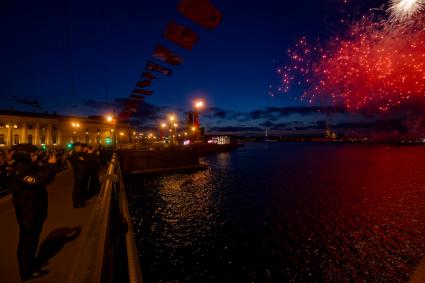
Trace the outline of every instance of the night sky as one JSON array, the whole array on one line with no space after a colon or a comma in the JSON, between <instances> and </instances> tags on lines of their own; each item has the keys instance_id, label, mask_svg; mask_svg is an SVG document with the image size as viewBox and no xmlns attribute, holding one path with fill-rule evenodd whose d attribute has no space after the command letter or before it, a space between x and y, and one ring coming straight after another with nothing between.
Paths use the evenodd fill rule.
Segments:
<instances>
[{"instance_id":1,"label":"night sky","mask_svg":"<svg viewBox=\"0 0 425 283\"><path fill-rule=\"evenodd\" d=\"M326 120L338 130L348 132L361 128L366 123L370 129L378 122L367 115L347 113L339 109L334 110L331 116L323 114L327 108L311 106L289 98L299 96L296 92L285 95L269 96L269 87L280 84L275 69L285 63L287 50L302 36L325 39L345 29L338 21L347 17L347 11L362 13L369 8L377 7L381 1L368 1L367 5L352 3L348 6L337 0L261 1L211 1L223 14L223 22L214 30L207 30L185 18L176 11L177 0L161 0L151 1L129 0L116 1L108 0L29 1L1 0L0 5L0 35L2 39L0 46L0 77L1 109L8 109L45 111L76 115L102 115L110 111L130 94L158 42L185 58L183 65L170 68L175 71L171 77L158 75L151 88L155 93L145 101L133 120L139 128L155 127L165 115L172 112L181 114L190 109L193 98L205 98L208 106L200 119L209 132L223 132L249 134L261 134L268 127L272 134L301 134L324 131ZM190 53L161 37L170 19L189 26L199 34L199 41ZM21 97L38 98L44 109L40 110L9 100L14 96ZM385 118L397 127L401 122L390 116Z\"/></svg>"}]
</instances>

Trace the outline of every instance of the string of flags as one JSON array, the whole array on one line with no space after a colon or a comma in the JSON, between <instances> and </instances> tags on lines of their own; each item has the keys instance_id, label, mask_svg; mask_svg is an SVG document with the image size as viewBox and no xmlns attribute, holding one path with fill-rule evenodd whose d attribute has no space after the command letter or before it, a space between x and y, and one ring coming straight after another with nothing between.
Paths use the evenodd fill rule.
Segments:
<instances>
[{"instance_id":1,"label":"string of flags","mask_svg":"<svg viewBox=\"0 0 425 283\"><path fill-rule=\"evenodd\" d=\"M169 77L174 73L171 67L183 64L184 58L172 51L162 44L157 44L151 56L159 62L157 63L151 60L147 62L139 80L132 91L128 98L124 103L119 115L119 119L123 120L127 120L131 117L132 113L136 113L146 96L152 95L153 91L144 88L152 86L154 80L158 80L157 75ZM185 17L195 23L207 29L212 30L218 26L222 20L222 13L208 0L181 0L177 6L177 11ZM198 34L189 27L178 23L174 21L170 21L164 31L163 36L166 40L186 50L191 51L198 41Z\"/></svg>"}]
</instances>

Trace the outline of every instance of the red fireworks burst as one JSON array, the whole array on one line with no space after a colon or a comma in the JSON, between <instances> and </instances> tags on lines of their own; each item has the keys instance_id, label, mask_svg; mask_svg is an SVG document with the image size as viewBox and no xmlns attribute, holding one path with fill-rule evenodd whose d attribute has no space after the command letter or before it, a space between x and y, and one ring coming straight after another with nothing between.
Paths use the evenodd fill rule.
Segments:
<instances>
[{"instance_id":1,"label":"red fireworks burst","mask_svg":"<svg viewBox=\"0 0 425 283\"><path fill-rule=\"evenodd\" d=\"M306 39L302 38L288 53L291 63L281 69L280 74L283 83L282 90L287 93L294 85L298 88L303 88L303 94L301 98L313 102L320 98L330 98L335 105L342 103L350 110L357 110L367 106L384 111L413 98L425 99L425 17L419 15L416 20L408 25L404 24L392 24L386 21L375 21L372 17L363 19L352 26L344 37L336 37L331 40L322 48L308 44Z\"/></svg>"}]
</instances>

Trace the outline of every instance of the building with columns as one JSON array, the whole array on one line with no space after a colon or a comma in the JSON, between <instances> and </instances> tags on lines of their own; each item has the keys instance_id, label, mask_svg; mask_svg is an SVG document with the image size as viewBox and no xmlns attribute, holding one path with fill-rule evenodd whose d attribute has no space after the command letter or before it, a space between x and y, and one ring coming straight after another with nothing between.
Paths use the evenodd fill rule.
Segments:
<instances>
[{"instance_id":1,"label":"building with columns","mask_svg":"<svg viewBox=\"0 0 425 283\"><path fill-rule=\"evenodd\" d=\"M107 122L105 118L100 116L81 117L73 116L65 116L54 114L15 111L11 110L0 110L0 147L10 147L16 144L25 143L41 146L63 148L72 143L80 142L95 146L100 145L106 146L111 145L115 136L116 144L122 144L132 142L136 136L135 130L129 124L119 123L115 126L112 122Z\"/></svg>"}]
</instances>

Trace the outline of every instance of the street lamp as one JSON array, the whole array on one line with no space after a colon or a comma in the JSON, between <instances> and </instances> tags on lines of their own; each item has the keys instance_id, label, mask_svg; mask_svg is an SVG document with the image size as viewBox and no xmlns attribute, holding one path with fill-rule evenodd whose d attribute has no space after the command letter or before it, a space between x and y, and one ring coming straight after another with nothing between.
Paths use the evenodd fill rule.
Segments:
<instances>
[{"instance_id":1,"label":"street lamp","mask_svg":"<svg viewBox=\"0 0 425 283\"><path fill-rule=\"evenodd\" d=\"M193 117L192 115L193 126L192 129L193 133L193 137L196 139L199 139L199 136L200 132L197 132L195 137L195 135L196 129L200 128L199 117L199 113L205 106L204 100L198 99L193 102L194 109L192 113Z\"/></svg>"},{"instance_id":2,"label":"street lamp","mask_svg":"<svg viewBox=\"0 0 425 283\"><path fill-rule=\"evenodd\" d=\"M172 142L173 144L175 143L174 136L173 134L172 136L172 127L174 127L174 133L176 133L176 128L178 127L178 123L177 125L176 120L177 120L175 115L173 114L171 115L169 115L170 127L170 134L172 138Z\"/></svg>"},{"instance_id":3,"label":"street lamp","mask_svg":"<svg viewBox=\"0 0 425 283\"><path fill-rule=\"evenodd\" d=\"M177 130L178 124L176 123L173 124L174 128L174 132L173 139L174 141L174 138L177 134Z\"/></svg>"},{"instance_id":4,"label":"street lamp","mask_svg":"<svg viewBox=\"0 0 425 283\"><path fill-rule=\"evenodd\" d=\"M108 123L112 124L111 135L112 133L112 141L113 147L115 150L116 146L116 133L115 128L116 130L116 120L113 115L109 115L105 116L105 118Z\"/></svg>"},{"instance_id":5,"label":"street lamp","mask_svg":"<svg viewBox=\"0 0 425 283\"><path fill-rule=\"evenodd\" d=\"M202 110L200 109L204 108L204 101L202 100L197 100L195 101L194 102L194 108L197 110Z\"/></svg>"},{"instance_id":6,"label":"street lamp","mask_svg":"<svg viewBox=\"0 0 425 283\"><path fill-rule=\"evenodd\" d=\"M8 130L10 127L10 138L7 138L8 142L10 145L11 148L13 145L12 137L13 135L12 130L11 126L12 127L10 124L6 124L5 126Z\"/></svg>"},{"instance_id":7,"label":"street lamp","mask_svg":"<svg viewBox=\"0 0 425 283\"><path fill-rule=\"evenodd\" d=\"M163 138L164 136L164 130L166 127L167 126L166 123L161 123L160 130L160 138Z\"/></svg>"},{"instance_id":8,"label":"street lamp","mask_svg":"<svg viewBox=\"0 0 425 283\"><path fill-rule=\"evenodd\" d=\"M80 127L80 124L77 122L71 122L71 125L74 131L73 132L75 136L77 142L79 142L79 133L78 131Z\"/></svg>"}]
</instances>

